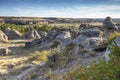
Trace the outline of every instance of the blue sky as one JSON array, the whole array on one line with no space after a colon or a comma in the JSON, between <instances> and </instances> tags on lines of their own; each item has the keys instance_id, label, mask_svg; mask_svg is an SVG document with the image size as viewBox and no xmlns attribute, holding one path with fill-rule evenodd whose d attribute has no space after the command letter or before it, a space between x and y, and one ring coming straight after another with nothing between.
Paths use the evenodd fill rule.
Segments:
<instances>
[{"instance_id":1,"label":"blue sky","mask_svg":"<svg viewBox=\"0 0 120 80\"><path fill-rule=\"evenodd\" d=\"M110 16L116 18L120 18L120 0L0 0L0 16L22 16L39 17L57 17L74 18L103 18L107 16Z\"/></svg>"}]
</instances>

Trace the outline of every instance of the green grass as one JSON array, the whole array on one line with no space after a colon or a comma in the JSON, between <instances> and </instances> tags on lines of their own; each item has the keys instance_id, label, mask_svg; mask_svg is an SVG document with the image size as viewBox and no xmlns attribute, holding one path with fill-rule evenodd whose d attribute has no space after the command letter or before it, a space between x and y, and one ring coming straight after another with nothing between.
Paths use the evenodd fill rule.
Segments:
<instances>
[{"instance_id":1,"label":"green grass","mask_svg":"<svg viewBox=\"0 0 120 80\"><path fill-rule=\"evenodd\" d=\"M113 35L112 33L108 39L108 43L111 44L112 41L118 36L120 36L120 33L118 32L114 32Z\"/></svg>"}]
</instances>

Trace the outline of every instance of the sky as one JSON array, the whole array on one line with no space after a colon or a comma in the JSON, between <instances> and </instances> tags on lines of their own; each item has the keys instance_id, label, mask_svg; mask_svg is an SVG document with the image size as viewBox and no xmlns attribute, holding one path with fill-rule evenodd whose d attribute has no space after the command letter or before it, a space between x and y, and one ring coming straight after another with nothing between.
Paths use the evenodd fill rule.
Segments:
<instances>
[{"instance_id":1,"label":"sky","mask_svg":"<svg viewBox=\"0 0 120 80\"><path fill-rule=\"evenodd\" d=\"M105 18L106 16L110 16L114 18L120 18L120 0L0 0L0 16L15 16L22 17L20 16L33 17L53 17L70 18Z\"/></svg>"}]
</instances>

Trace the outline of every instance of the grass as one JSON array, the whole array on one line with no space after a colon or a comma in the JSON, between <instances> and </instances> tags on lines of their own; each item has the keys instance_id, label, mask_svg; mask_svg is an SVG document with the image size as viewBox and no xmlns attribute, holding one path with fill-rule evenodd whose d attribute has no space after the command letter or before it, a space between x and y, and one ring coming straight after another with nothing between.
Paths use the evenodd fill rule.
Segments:
<instances>
[{"instance_id":1,"label":"grass","mask_svg":"<svg viewBox=\"0 0 120 80\"><path fill-rule=\"evenodd\" d=\"M48 55L50 55L50 51L43 51L41 52L37 51L33 52L35 53L30 53L30 55L28 57L28 61L37 62L39 62L39 64L42 62L48 61L47 60Z\"/></svg>"},{"instance_id":2,"label":"grass","mask_svg":"<svg viewBox=\"0 0 120 80\"><path fill-rule=\"evenodd\" d=\"M114 32L113 35L112 33L108 39L108 44L112 44L110 43L118 36L120 36L120 33L118 32Z\"/></svg>"},{"instance_id":3,"label":"grass","mask_svg":"<svg viewBox=\"0 0 120 80\"><path fill-rule=\"evenodd\" d=\"M62 74L62 75L62 79L60 80L120 80L120 57L119 59L120 55L120 47L119 47L116 45L114 45L111 50L110 59L110 60L107 64L104 60L99 62L100 63L96 63L90 64L92 65L88 67L83 65L83 66L80 67L76 66L75 68L68 72L64 74ZM54 72L49 72L52 74L49 74L50 78L52 78L49 80L55 80L56 77L56 80L59 80L61 77L61 76L56 76L58 75L54 74ZM119 37L119 33L115 33L111 35L109 39L110 40L110 44L118 35ZM64 65L62 64L58 63L60 64L58 65ZM59 60L58 60L59 62L61 61ZM64 61L63 59L62 61Z\"/></svg>"}]
</instances>

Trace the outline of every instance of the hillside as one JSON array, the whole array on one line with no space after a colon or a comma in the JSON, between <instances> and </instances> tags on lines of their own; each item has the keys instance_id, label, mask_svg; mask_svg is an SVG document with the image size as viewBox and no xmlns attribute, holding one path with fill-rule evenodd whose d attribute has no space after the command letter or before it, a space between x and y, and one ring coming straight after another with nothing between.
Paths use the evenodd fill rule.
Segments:
<instances>
[{"instance_id":1,"label":"hillside","mask_svg":"<svg viewBox=\"0 0 120 80\"><path fill-rule=\"evenodd\" d=\"M117 26L114 21L109 17L107 17L103 20L102 25L94 25L94 26L87 23L88 24L82 24L78 27L68 27L70 28L62 27L56 27L48 25L38 26L30 25L34 27L30 27L28 26L27 28L20 25L10 24L4 24L0 26L1 27L0 44L0 80L95 80L119 80L120 78L119 76L120 72L119 62L120 44L120 26Z\"/></svg>"}]
</instances>

